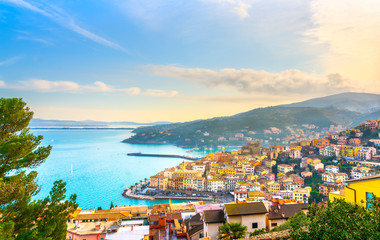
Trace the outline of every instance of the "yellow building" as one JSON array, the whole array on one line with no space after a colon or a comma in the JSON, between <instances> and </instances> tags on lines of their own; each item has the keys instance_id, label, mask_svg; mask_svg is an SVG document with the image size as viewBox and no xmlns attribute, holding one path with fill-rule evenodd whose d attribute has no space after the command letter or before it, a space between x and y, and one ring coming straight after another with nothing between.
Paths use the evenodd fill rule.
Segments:
<instances>
[{"instance_id":1,"label":"yellow building","mask_svg":"<svg viewBox=\"0 0 380 240\"><path fill-rule=\"evenodd\" d=\"M293 171L293 167L289 165L285 164L279 164L278 167L278 172L284 173L285 174L289 172Z\"/></svg>"},{"instance_id":2,"label":"yellow building","mask_svg":"<svg viewBox=\"0 0 380 240\"><path fill-rule=\"evenodd\" d=\"M259 176L252 174L248 174L250 175L246 175L248 181L252 181L256 180Z\"/></svg>"},{"instance_id":3,"label":"yellow building","mask_svg":"<svg viewBox=\"0 0 380 240\"><path fill-rule=\"evenodd\" d=\"M179 177L188 178L194 178L201 177L202 175L202 171L186 170L177 170L179 171L175 171L172 175L173 180L174 179Z\"/></svg>"},{"instance_id":4,"label":"yellow building","mask_svg":"<svg viewBox=\"0 0 380 240\"><path fill-rule=\"evenodd\" d=\"M329 192L329 199L331 202L335 198L343 199L351 203L355 203L359 205L369 207L368 201L372 199L375 196L380 196L380 175L373 176L364 178L349 180L344 183L344 190L337 192Z\"/></svg>"},{"instance_id":5,"label":"yellow building","mask_svg":"<svg viewBox=\"0 0 380 240\"><path fill-rule=\"evenodd\" d=\"M357 156L358 153L361 148L361 147L344 146L342 146L341 151L341 155L344 156L349 157L353 157Z\"/></svg>"},{"instance_id":6,"label":"yellow building","mask_svg":"<svg viewBox=\"0 0 380 240\"><path fill-rule=\"evenodd\" d=\"M219 169L218 172L220 175L224 175L225 174L230 175L234 175L236 174L236 170L232 168L225 168L223 169Z\"/></svg>"},{"instance_id":7,"label":"yellow building","mask_svg":"<svg viewBox=\"0 0 380 240\"><path fill-rule=\"evenodd\" d=\"M271 182L267 182L266 185L267 190L272 193L276 193L280 191L280 184L278 182L270 181Z\"/></svg>"},{"instance_id":8,"label":"yellow building","mask_svg":"<svg viewBox=\"0 0 380 240\"><path fill-rule=\"evenodd\" d=\"M295 199L301 202L303 202L307 203L310 195L311 189L310 187L305 187L307 188L299 188L293 189L293 199Z\"/></svg>"},{"instance_id":9,"label":"yellow building","mask_svg":"<svg viewBox=\"0 0 380 240\"><path fill-rule=\"evenodd\" d=\"M271 168L276 165L276 161L274 160L267 160L266 162L265 160L265 165L266 167Z\"/></svg>"},{"instance_id":10,"label":"yellow building","mask_svg":"<svg viewBox=\"0 0 380 240\"><path fill-rule=\"evenodd\" d=\"M160 190L166 190L168 185L168 178L163 176L157 175L150 177L150 187L152 187L156 188Z\"/></svg>"},{"instance_id":11,"label":"yellow building","mask_svg":"<svg viewBox=\"0 0 380 240\"><path fill-rule=\"evenodd\" d=\"M301 151L302 150L302 146L296 146L289 148L292 150L297 150Z\"/></svg>"}]
</instances>

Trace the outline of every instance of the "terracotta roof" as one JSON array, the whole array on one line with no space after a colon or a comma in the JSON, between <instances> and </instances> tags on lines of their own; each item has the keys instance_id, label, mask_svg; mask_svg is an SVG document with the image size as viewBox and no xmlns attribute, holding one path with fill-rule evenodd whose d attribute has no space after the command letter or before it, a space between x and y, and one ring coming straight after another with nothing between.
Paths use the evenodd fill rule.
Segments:
<instances>
[{"instance_id":1,"label":"terracotta roof","mask_svg":"<svg viewBox=\"0 0 380 240\"><path fill-rule=\"evenodd\" d=\"M225 208L227 213L229 216L244 215L263 214L268 212L267 208L265 206L262 202L253 202L251 203L225 204Z\"/></svg>"},{"instance_id":2,"label":"terracotta roof","mask_svg":"<svg viewBox=\"0 0 380 240\"><path fill-rule=\"evenodd\" d=\"M225 222L224 214L223 210L205 210L204 213L204 219L206 223L221 223Z\"/></svg>"},{"instance_id":3,"label":"terracotta roof","mask_svg":"<svg viewBox=\"0 0 380 240\"><path fill-rule=\"evenodd\" d=\"M248 238L251 240L260 240L277 239L290 239L290 237L289 230L283 230L285 231L272 232L260 235L255 236Z\"/></svg>"},{"instance_id":4,"label":"terracotta roof","mask_svg":"<svg viewBox=\"0 0 380 240\"><path fill-rule=\"evenodd\" d=\"M308 204L306 203L302 203L298 204L293 204L277 205L271 206L268 216L268 219L272 220L277 219L287 219L294 216L297 213L308 208Z\"/></svg>"},{"instance_id":5,"label":"terracotta roof","mask_svg":"<svg viewBox=\"0 0 380 240\"><path fill-rule=\"evenodd\" d=\"M79 214L75 217L72 219L77 220L82 220L101 219L118 219L124 217L128 217L130 213L129 211L119 212L112 212L109 210L98 210L92 213L80 214Z\"/></svg>"}]
</instances>

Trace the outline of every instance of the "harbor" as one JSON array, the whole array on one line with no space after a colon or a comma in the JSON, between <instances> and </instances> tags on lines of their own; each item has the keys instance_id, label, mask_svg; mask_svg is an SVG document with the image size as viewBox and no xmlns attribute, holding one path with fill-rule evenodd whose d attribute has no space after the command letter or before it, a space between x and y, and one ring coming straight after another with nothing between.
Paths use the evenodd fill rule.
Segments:
<instances>
[{"instance_id":1,"label":"harbor","mask_svg":"<svg viewBox=\"0 0 380 240\"><path fill-rule=\"evenodd\" d=\"M146 180L128 188L126 188L122 194L124 197L133 199L153 201L159 199L175 199L187 201L188 200L196 200L212 202L229 202L233 200L233 196L228 193L222 193L202 192L192 191L178 190L162 191L155 189L148 188L150 180Z\"/></svg>"},{"instance_id":2,"label":"harbor","mask_svg":"<svg viewBox=\"0 0 380 240\"><path fill-rule=\"evenodd\" d=\"M201 158L196 158L188 156L183 155L167 154L153 154L135 153L130 153L126 154L129 156L146 157L153 157L170 158L179 158L187 160L195 161L200 159Z\"/></svg>"}]
</instances>

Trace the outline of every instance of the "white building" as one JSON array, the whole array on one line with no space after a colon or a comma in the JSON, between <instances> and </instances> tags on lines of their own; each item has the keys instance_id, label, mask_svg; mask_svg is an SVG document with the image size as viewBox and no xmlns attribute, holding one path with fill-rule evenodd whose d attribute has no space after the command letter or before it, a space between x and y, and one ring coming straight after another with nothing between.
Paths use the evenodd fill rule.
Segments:
<instances>
[{"instance_id":1,"label":"white building","mask_svg":"<svg viewBox=\"0 0 380 240\"><path fill-rule=\"evenodd\" d=\"M327 172L334 173L338 173L339 171L339 167L334 165L328 165L326 166L325 167L325 171Z\"/></svg>"}]
</instances>

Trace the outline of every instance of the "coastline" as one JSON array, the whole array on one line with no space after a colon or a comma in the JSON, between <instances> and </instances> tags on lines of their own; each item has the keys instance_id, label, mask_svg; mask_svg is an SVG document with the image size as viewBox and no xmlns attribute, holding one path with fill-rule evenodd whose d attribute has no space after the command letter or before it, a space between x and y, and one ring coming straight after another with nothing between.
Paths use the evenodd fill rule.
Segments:
<instances>
[{"instance_id":1,"label":"coastline","mask_svg":"<svg viewBox=\"0 0 380 240\"><path fill-rule=\"evenodd\" d=\"M133 190L127 187L123 192L122 195L123 196L126 198L128 198L140 200L144 200L153 201L159 199L170 199L189 200L194 200L209 201L213 201L216 199L212 197L201 197L187 196L181 197L183 196L149 196L134 194ZM134 186L135 189L144 185L145 185L149 184L150 180L146 180Z\"/></svg>"}]
</instances>

